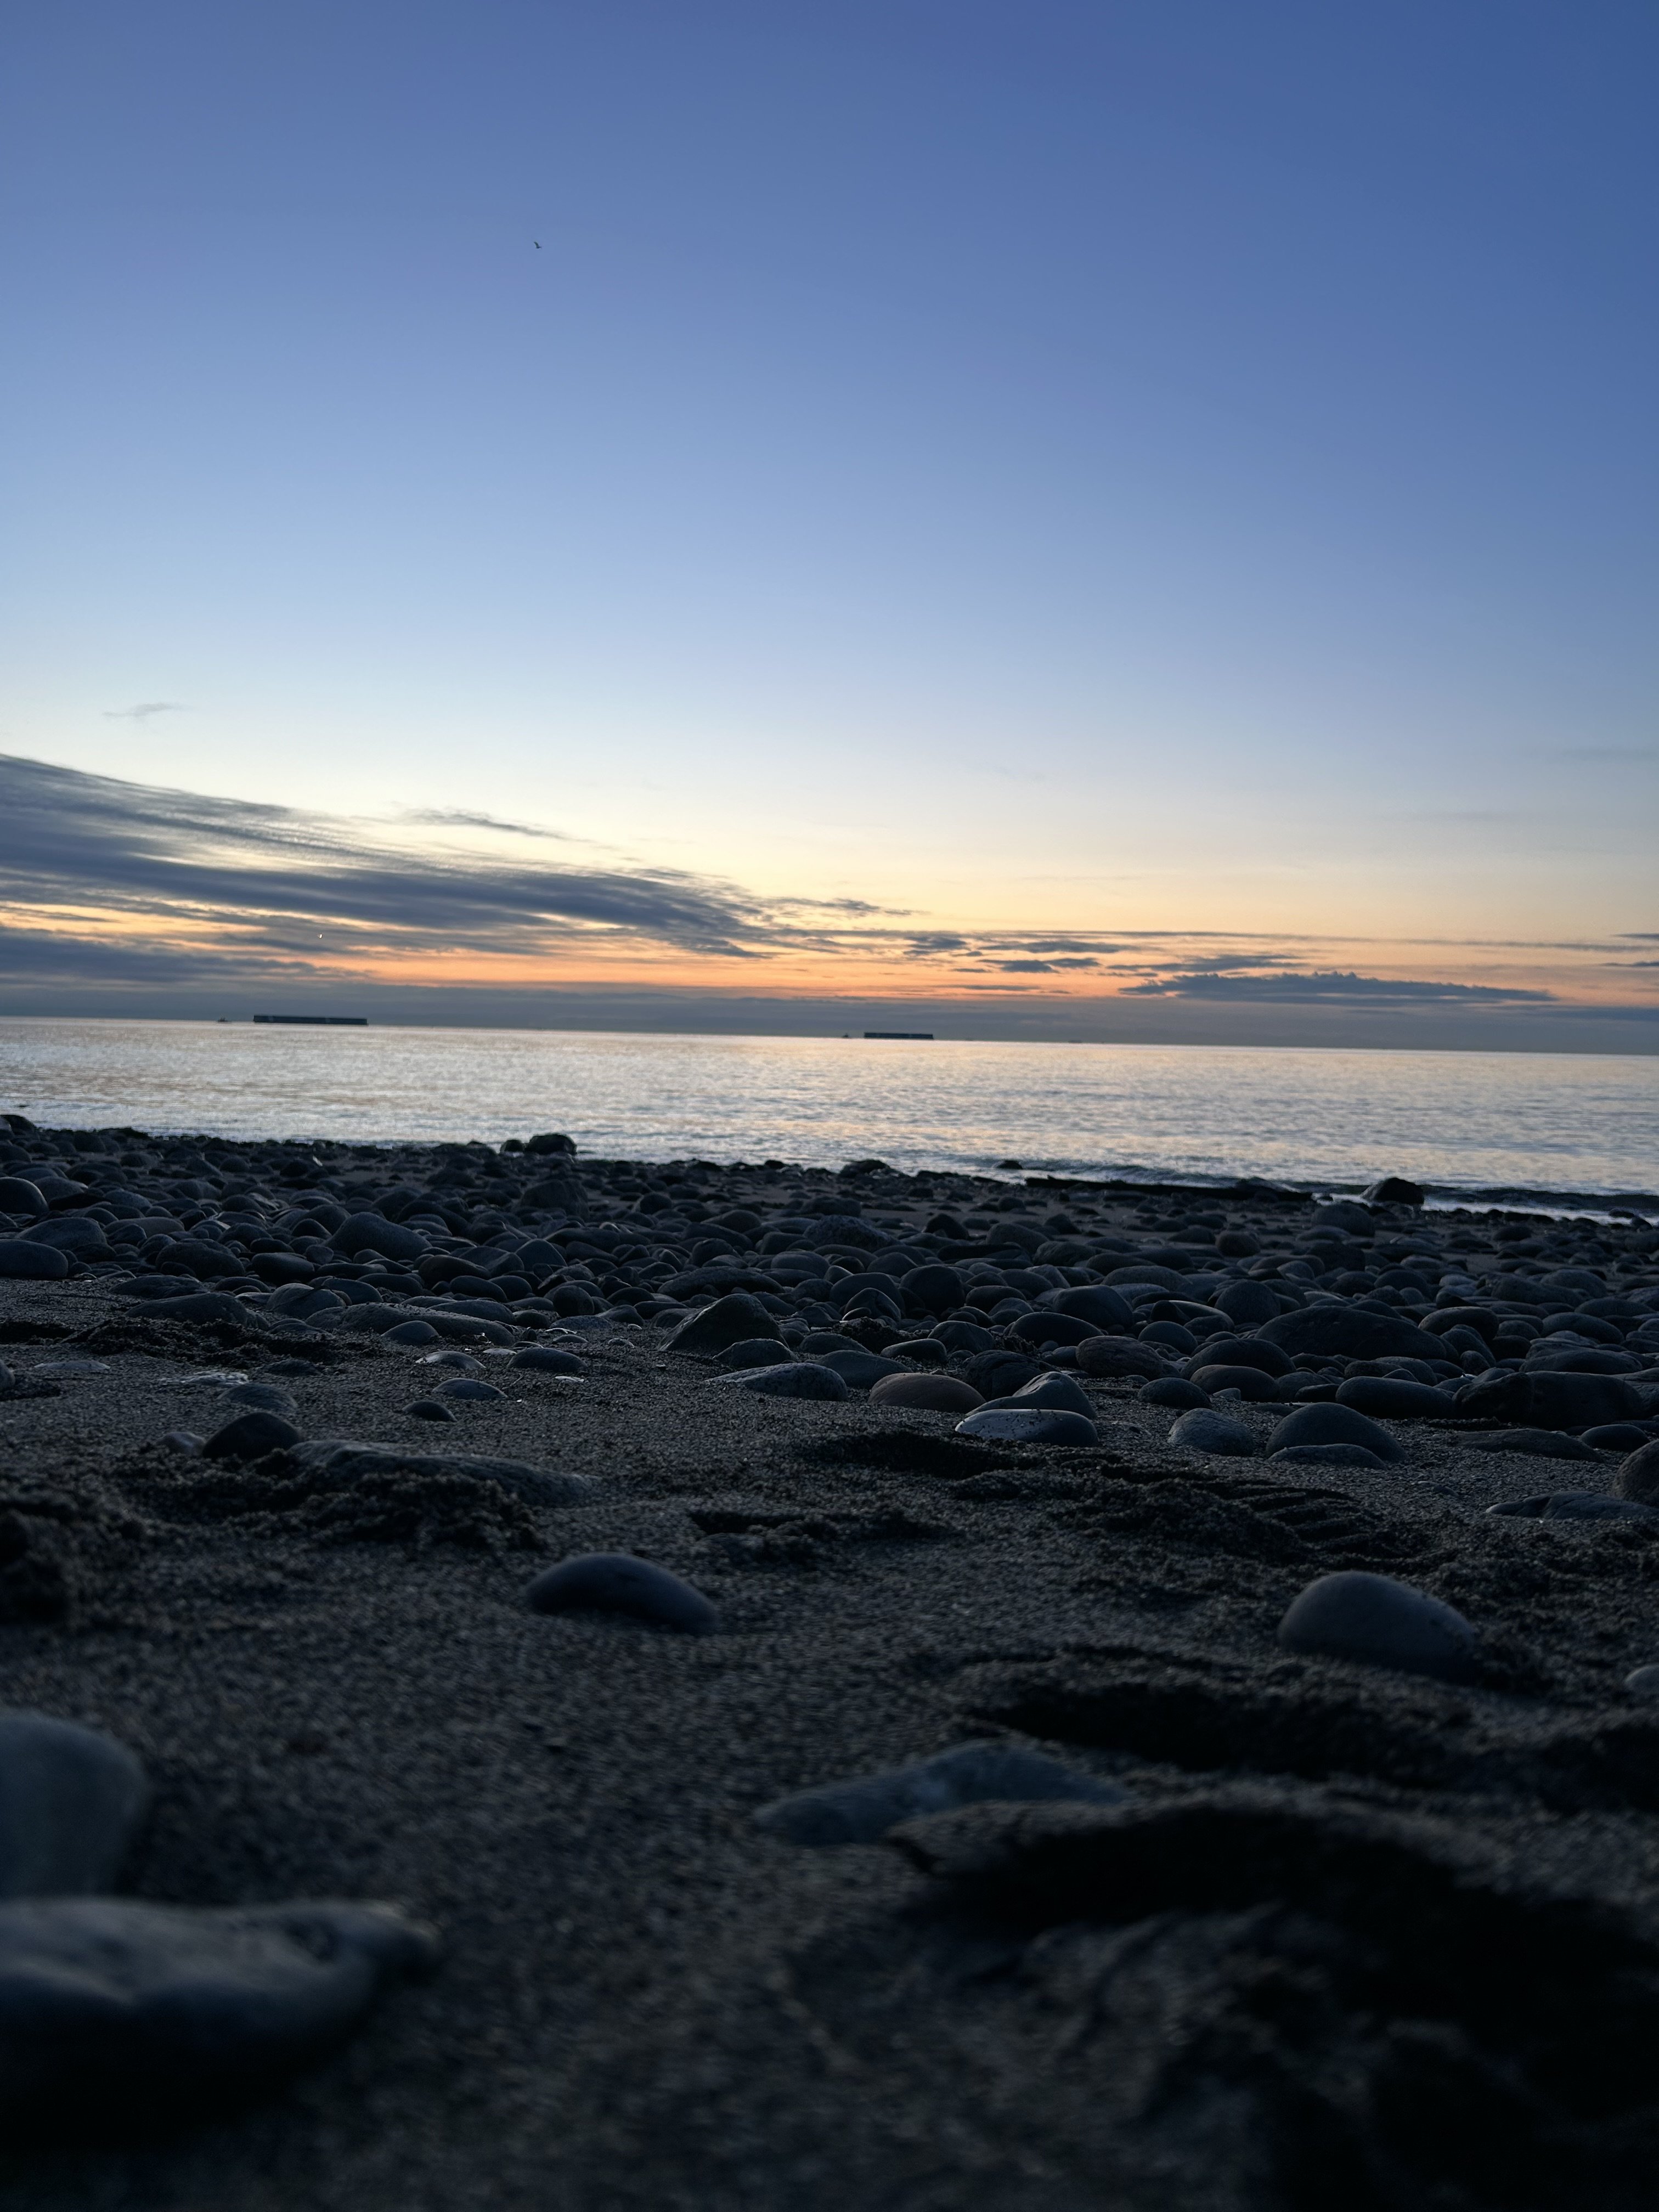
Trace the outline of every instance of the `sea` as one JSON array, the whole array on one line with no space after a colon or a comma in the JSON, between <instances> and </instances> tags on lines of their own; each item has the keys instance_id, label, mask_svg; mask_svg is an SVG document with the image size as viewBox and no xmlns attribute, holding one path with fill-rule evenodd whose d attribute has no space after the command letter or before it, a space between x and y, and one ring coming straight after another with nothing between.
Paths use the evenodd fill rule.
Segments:
<instances>
[{"instance_id":1,"label":"sea","mask_svg":"<svg viewBox=\"0 0 1659 2212\"><path fill-rule=\"evenodd\" d=\"M833 1167L873 1156L899 1169L1075 1176L1214 1186L1247 1176L1310 1189L1353 1190L1388 1173L1421 1182L1437 1202L1534 1203L1659 1214L1659 1056L1012 1042L421 1027L292 1027L199 1021L0 1018L0 1108L52 1126L369 1142L501 1139L560 1129L586 1153L653 1160L781 1161Z\"/></svg>"}]
</instances>

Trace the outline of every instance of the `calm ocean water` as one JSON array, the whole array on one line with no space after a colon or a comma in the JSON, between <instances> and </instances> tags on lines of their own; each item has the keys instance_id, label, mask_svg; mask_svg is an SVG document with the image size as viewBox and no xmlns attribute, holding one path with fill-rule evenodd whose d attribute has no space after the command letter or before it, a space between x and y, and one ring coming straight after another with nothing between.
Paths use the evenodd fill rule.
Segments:
<instances>
[{"instance_id":1,"label":"calm ocean water","mask_svg":"<svg viewBox=\"0 0 1659 2212\"><path fill-rule=\"evenodd\" d=\"M556 1127L599 1155L840 1163L873 1153L900 1167L985 1170L1010 1158L1035 1171L1197 1181L1254 1176L1304 1185L1358 1186L1390 1171L1454 1192L1510 1189L1567 1194L1651 1193L1659 1184L1659 1057L880 1041L414 1028L312 1030L140 1020L0 1019L0 1108L67 1127L123 1122L156 1131L360 1140L502 1139Z\"/></svg>"}]
</instances>

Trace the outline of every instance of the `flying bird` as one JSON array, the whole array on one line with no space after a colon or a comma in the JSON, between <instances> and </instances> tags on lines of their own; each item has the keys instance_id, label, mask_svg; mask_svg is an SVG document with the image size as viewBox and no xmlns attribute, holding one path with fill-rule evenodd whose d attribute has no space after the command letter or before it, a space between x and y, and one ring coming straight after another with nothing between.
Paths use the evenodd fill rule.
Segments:
<instances>
[{"instance_id":1,"label":"flying bird","mask_svg":"<svg viewBox=\"0 0 1659 2212\"><path fill-rule=\"evenodd\" d=\"M532 241L537 250L541 250L539 241Z\"/></svg>"}]
</instances>

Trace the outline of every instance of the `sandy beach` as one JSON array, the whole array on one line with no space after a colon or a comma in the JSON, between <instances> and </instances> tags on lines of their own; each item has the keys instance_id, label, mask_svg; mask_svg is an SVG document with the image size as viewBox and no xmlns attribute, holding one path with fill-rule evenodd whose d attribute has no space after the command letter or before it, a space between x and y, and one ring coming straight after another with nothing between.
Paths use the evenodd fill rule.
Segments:
<instances>
[{"instance_id":1,"label":"sandy beach","mask_svg":"<svg viewBox=\"0 0 1659 2212\"><path fill-rule=\"evenodd\" d=\"M152 1790L112 1892L189 1910L377 1900L436 1933L435 1969L392 1974L329 2047L206 2101L166 2071L136 2111L112 2089L15 2112L0 2169L15 2201L63 2212L238 2208L1627 2208L1649 2203L1659 2124L1650 2057L1659 2021L1659 1706L1626 1679L1659 1659L1659 1526L1638 1462L1659 1429L1659 1237L1645 1224L1316 1201L1259 1184L1221 1193L965 1177L582 1160L564 1148L300 1146L36 1130L15 1116L0 1173L0 1649L5 1705L94 1729L137 1754ZM1021 1750L1065 1771L1067 1792L914 1808L840 1846L792 1840L777 1801L972 1747ZM1298 1595L1329 1575L1379 1576L1454 1611L1443 1656L1341 1650L1342 1622L1300 1648L1280 1627ZM713 1606L708 1633L612 1609L532 1610L536 1577L591 1553L654 1562ZM1315 1443L1286 1459L1281 1423L1333 1406L1380 1427L1398 1454ZM966 1400L934 1412L893 1378L951 1379ZM281 1425L242 1451L217 1440L252 1412ZM1037 1386L1002 1425L961 1410Z\"/></svg>"}]
</instances>

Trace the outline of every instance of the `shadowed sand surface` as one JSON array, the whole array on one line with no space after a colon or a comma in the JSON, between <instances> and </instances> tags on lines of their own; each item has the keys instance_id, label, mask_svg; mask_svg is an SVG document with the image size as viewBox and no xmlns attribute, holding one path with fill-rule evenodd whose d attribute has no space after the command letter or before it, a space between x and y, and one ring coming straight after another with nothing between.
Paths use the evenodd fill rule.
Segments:
<instances>
[{"instance_id":1,"label":"shadowed sand surface","mask_svg":"<svg viewBox=\"0 0 1659 2212\"><path fill-rule=\"evenodd\" d=\"M40 2208L1217 2208L1645 2207L1659 2151L1659 1707L1624 1686L1659 1650L1659 1517L1488 1516L1493 1503L1619 1489L1659 1406L1652 1231L1384 1205L1329 1223L1299 1194L1000 1186L963 1176L630 1165L476 1147L307 1147L43 1133L18 1123L0 1175L33 1182L8 1243L71 1220L69 1274L0 1285L0 1700L104 1730L139 1755L155 1793L120 1891L185 1906L383 1899L438 1929L445 1955L431 1979L393 1984L348 2043L231 2110L76 2114L0 2154L5 2187ZM757 1300L791 1358L827 1359L826 1335L1000 1393L1053 1365L1093 1403L1098 1443L1063 1446L956 1436L958 1415L873 1402L855 1377L844 1400L761 1395L671 1341L686 1317L730 1295ZM1164 1379L1323 1304L1437 1339L1439 1358L1301 1351L1271 1401L1206 1392L1255 1448L1225 1457L1169 1442L1178 1413L1042 1323L1096 1285L1127 1301L1108 1344L1150 1346ZM753 1822L777 1798L991 1739L1122 1790L1103 1802L983 1803L921 1815L874 1844L805 1849ZM1310 1582L1348 1570L1389 1577L1455 1607L1477 1641L1467 1680L1285 1649L1279 1623ZM695 1586L717 1609L713 1633L678 1633L615 1612L532 1613L525 1593L550 1565L587 1553L639 1554ZM1404 1455L1381 1467L1269 1460L1267 1439L1292 1407L1391 1377L1443 1398L1383 1425ZM208 1375L270 1383L302 1442L344 1438L457 1462L329 1479L300 1448L218 1462L188 1446L248 1409ZM1541 1429L1462 1400L1475 1378L1601 1370L1624 1387L1626 1419ZM451 1345L502 1395L454 1401L448 1423L404 1411L462 1370L422 1363ZM465 1464L483 1457L587 1482L555 1505ZM957 1269L960 1300L904 1294L920 1267ZM580 1376L510 1364L527 1344L574 1352ZM1241 1283L1269 1287L1274 1315L1230 1319Z\"/></svg>"}]
</instances>

